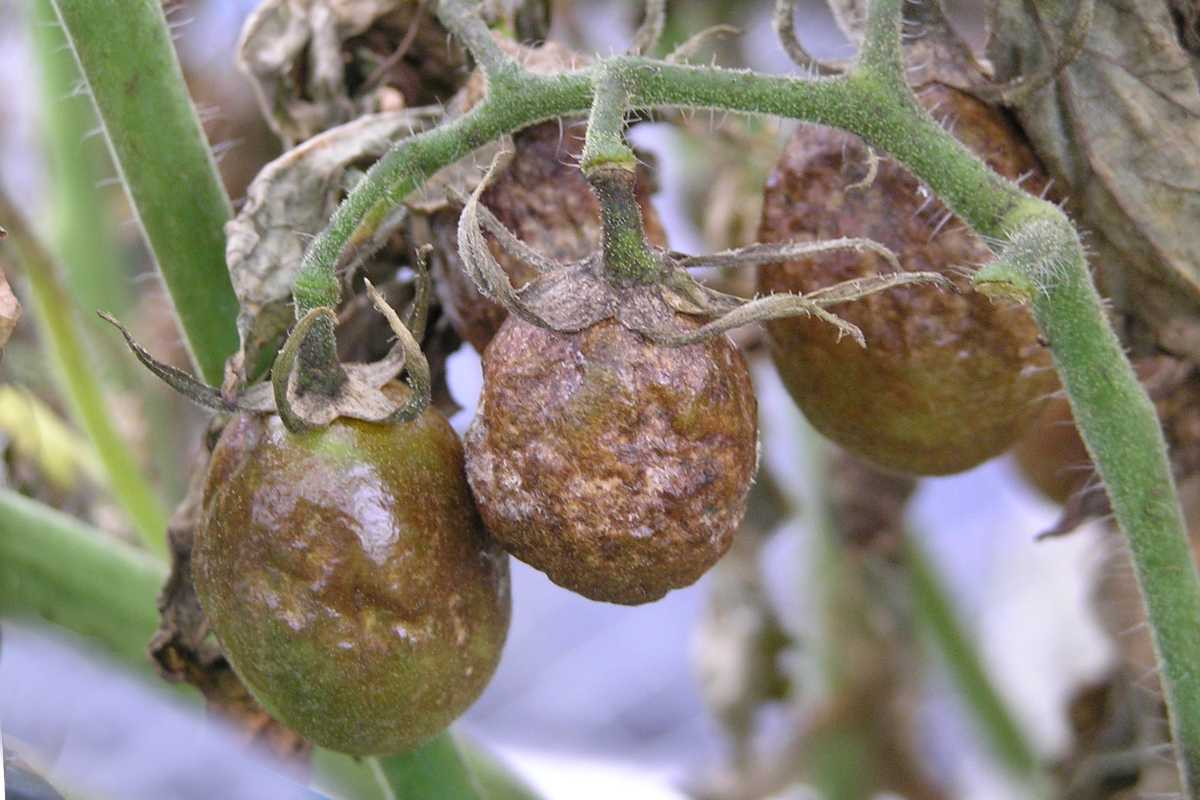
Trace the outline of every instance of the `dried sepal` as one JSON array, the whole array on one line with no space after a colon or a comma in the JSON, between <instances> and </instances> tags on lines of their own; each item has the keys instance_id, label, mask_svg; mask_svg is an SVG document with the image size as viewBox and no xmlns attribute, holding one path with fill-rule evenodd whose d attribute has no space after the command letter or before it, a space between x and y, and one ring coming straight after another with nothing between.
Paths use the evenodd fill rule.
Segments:
<instances>
[{"instance_id":1,"label":"dried sepal","mask_svg":"<svg viewBox=\"0 0 1200 800\"><path fill-rule=\"evenodd\" d=\"M540 253L526 244L504 225L500 221L491 210L481 203L476 203L475 207L479 223L497 239L501 246L506 252L510 253L538 272L543 273L552 271L560 267L558 263Z\"/></svg>"},{"instance_id":2,"label":"dried sepal","mask_svg":"<svg viewBox=\"0 0 1200 800\"><path fill-rule=\"evenodd\" d=\"M644 10L643 19L636 32L630 51L634 55L648 55L656 48L660 41L666 24L666 0L644 0L643 6Z\"/></svg>"},{"instance_id":3,"label":"dried sepal","mask_svg":"<svg viewBox=\"0 0 1200 800\"><path fill-rule=\"evenodd\" d=\"M409 311L403 325L417 342L423 340L427 324L429 308L432 296L432 282L429 269L429 256L432 249L432 244L424 244L414 249L414 263L416 276L414 297Z\"/></svg>"},{"instance_id":4,"label":"dried sepal","mask_svg":"<svg viewBox=\"0 0 1200 800\"><path fill-rule=\"evenodd\" d=\"M899 260L893 251L880 243L868 238L845 237L829 240L803 241L793 241L778 243L757 243L741 248L710 254L684 257L679 261L682 267L734 267L773 263L838 250L851 250L857 252L872 252L881 256L898 272L902 270Z\"/></svg>"},{"instance_id":5,"label":"dried sepal","mask_svg":"<svg viewBox=\"0 0 1200 800\"><path fill-rule=\"evenodd\" d=\"M828 62L817 58L811 55L798 39L795 29L795 19L797 0L776 0L772 21L777 35L784 49L795 64L805 70L816 74L829 76L843 74L848 66L844 63Z\"/></svg>"},{"instance_id":6,"label":"dried sepal","mask_svg":"<svg viewBox=\"0 0 1200 800\"><path fill-rule=\"evenodd\" d=\"M838 331L838 338L848 336L861 346L866 347L866 340L859 328L826 310L826 306L858 299L898 286L917 283L935 284L949 289L953 286L949 281L937 273L922 272L893 274L853 280L805 295L783 293L769 295L745 302L714 320L694 330L681 333L669 328L638 330L655 343L671 346L688 345L751 323L800 316L811 316L827 322Z\"/></svg>"},{"instance_id":7,"label":"dried sepal","mask_svg":"<svg viewBox=\"0 0 1200 800\"><path fill-rule=\"evenodd\" d=\"M505 307L508 311L533 324L543 327L551 327L519 297L509 278L492 254L484 237L481 225L480 198L485 188L513 156L514 150L502 149L496 153L484 177L467 198L459 219L457 234L460 258L468 275L481 294ZM512 235L500 239L501 243L513 241L516 237Z\"/></svg>"},{"instance_id":8,"label":"dried sepal","mask_svg":"<svg viewBox=\"0 0 1200 800\"><path fill-rule=\"evenodd\" d=\"M1047 49L1053 51L1053 58L1040 68L1000 83L976 85L969 87L971 93L986 101L1008 105L1021 105L1033 95L1049 85L1082 53L1090 31L1095 10L1095 0L1077 0L1066 27L1062 32L1060 41L1054 47L1047 41Z\"/></svg>"},{"instance_id":9,"label":"dried sepal","mask_svg":"<svg viewBox=\"0 0 1200 800\"><path fill-rule=\"evenodd\" d=\"M116 318L104 311L98 311L98 316L115 327L123 336L127 345L141 364L157 377L177 392L198 405L211 410L226 412L238 410L237 402L224 397L221 391L198 380L188 373L175 367L156 360L151 354L134 339L132 335Z\"/></svg>"},{"instance_id":10,"label":"dried sepal","mask_svg":"<svg viewBox=\"0 0 1200 800\"><path fill-rule=\"evenodd\" d=\"M220 412L278 413L288 429L294 432L327 425L339 416L373 422L404 421L418 416L430 402L431 378L429 366L416 341L384 301L391 316L387 318L394 331L398 328L407 334L385 357L376 362L326 365L326 379L314 380L312 363L305 372L303 361L313 361L312 353L325 350L316 343L325 328L337 323L331 309L316 308L298 323L276 360L271 381L240 389L235 383L228 392L205 384L184 371L157 360L111 315L99 311L100 316L119 330L136 358L153 374L177 392L202 407ZM395 379L404 370L413 395L400 406L382 391L383 387Z\"/></svg>"},{"instance_id":11,"label":"dried sepal","mask_svg":"<svg viewBox=\"0 0 1200 800\"><path fill-rule=\"evenodd\" d=\"M651 248L661 262L659 283L649 286L615 287L606 278L600 254L572 264L560 264L537 253L522 242L479 202L480 196L511 153L498 152L486 174L466 200L458 225L459 253L467 273L479 291L528 323L561 333L577 332L611 317L656 343L668 346L685 346L751 323L793 316L812 316L823 320L865 347L861 330L825 310L826 306L853 300L900 285L925 282L949 288L951 282L934 272L903 272L895 253L880 243L864 238L758 244L710 255L682 256ZM896 273L849 281L806 295L779 294L748 301L712 290L689 277L686 267L730 267L771 263L841 249L877 254L896 269ZM495 236L502 249L538 270L539 276L518 291L492 254L484 237L484 227ZM695 329L680 328L675 319L675 312L717 318Z\"/></svg>"},{"instance_id":12,"label":"dried sepal","mask_svg":"<svg viewBox=\"0 0 1200 800\"><path fill-rule=\"evenodd\" d=\"M386 421L399 422L411 420L421 415L430 404L432 380L429 365L414 334L402 323L397 314L370 282L365 281L366 290L375 308L384 316L397 339L396 349L403 353L406 381L412 390L409 400L390 414ZM426 286L422 291L427 306L429 292L427 286L428 280L427 272L420 283ZM414 315L424 319L424 311L415 311Z\"/></svg>"},{"instance_id":13,"label":"dried sepal","mask_svg":"<svg viewBox=\"0 0 1200 800\"><path fill-rule=\"evenodd\" d=\"M307 313L296 325L278 354L272 369L271 383L277 412L287 429L293 433L319 426L321 422L309 419L321 410L313 407L312 400L320 401L335 398L348 379L345 372L334 358L329 358L330 342L336 323L336 315L328 307L318 307ZM320 390L315 392L308 390L317 386L313 368L321 370ZM302 364L310 369L306 373L299 368Z\"/></svg>"}]
</instances>

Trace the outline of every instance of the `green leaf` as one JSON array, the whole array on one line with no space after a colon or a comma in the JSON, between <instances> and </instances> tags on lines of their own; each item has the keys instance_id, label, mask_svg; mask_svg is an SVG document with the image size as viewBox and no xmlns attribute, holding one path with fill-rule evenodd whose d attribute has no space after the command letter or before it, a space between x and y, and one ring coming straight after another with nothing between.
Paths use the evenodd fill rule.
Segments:
<instances>
[{"instance_id":1,"label":"green leaf","mask_svg":"<svg viewBox=\"0 0 1200 800\"><path fill-rule=\"evenodd\" d=\"M159 623L155 600L167 573L163 563L67 515L8 490L0 488L0 614L33 615L62 626L85 637L94 638L110 652L130 664L149 670L146 648Z\"/></svg>"},{"instance_id":2,"label":"green leaf","mask_svg":"<svg viewBox=\"0 0 1200 800\"><path fill-rule=\"evenodd\" d=\"M186 89L162 7L158 0L126 0L117 14L113 6L91 0L53 0L96 106L117 166L171 298L190 352L203 378L211 384L221 384L225 360L237 347L235 324L238 308L224 260L224 224L231 216L231 206L221 184L206 138Z\"/></svg>"}]
</instances>

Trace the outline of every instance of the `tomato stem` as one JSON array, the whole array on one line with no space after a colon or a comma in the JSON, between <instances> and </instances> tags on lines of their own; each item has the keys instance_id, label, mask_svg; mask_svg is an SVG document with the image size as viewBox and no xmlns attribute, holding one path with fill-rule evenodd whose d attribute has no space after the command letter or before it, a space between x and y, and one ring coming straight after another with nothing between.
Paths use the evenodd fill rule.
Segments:
<instances>
[{"instance_id":1,"label":"tomato stem","mask_svg":"<svg viewBox=\"0 0 1200 800\"><path fill-rule=\"evenodd\" d=\"M1130 542L1162 667L1165 693L1187 796L1200 799L1200 669L1200 582L1190 551L1158 421L1109 324L1088 274L1085 255L1074 227L1058 208L1032 197L988 168L920 107L904 79L900 33L903 0L871 0L862 50L847 75L804 78L677 64L630 55L612 56L587 69L546 76L532 75L512 65L490 71L489 97L469 114L396 144L354 189L307 252L295 295L300 312L338 295L333 276L345 248L368 240L370 231L427 176L489 142L545 119L578 114L594 106L598 93L612 90L607 76L617 73L631 109L696 108L775 115L837 127L859 135L868 145L900 161L1001 254L1001 265L985 277L999 286L1003 266L1032 302L1035 319L1049 340L1084 437L1111 494L1117 521ZM480 44L487 29L466 0L440 0L439 16L456 33ZM1022 257L1030 248L1014 247L1029 237L1043 239L1050 248L1037 257Z\"/></svg>"}]
</instances>

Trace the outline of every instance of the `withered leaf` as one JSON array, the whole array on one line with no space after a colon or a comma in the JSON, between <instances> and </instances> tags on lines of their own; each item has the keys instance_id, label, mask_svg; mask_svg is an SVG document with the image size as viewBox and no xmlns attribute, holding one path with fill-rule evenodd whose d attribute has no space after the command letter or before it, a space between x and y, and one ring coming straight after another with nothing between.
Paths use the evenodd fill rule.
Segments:
<instances>
[{"instance_id":1,"label":"withered leaf","mask_svg":"<svg viewBox=\"0 0 1200 800\"><path fill-rule=\"evenodd\" d=\"M429 12L433 4L409 0L266 0L246 21L239 44L238 65L253 81L266 121L289 146L363 114L432 103L442 91L449 95L462 78L458 71L463 56ZM406 69L400 58L406 54L417 62L414 69Z\"/></svg>"},{"instance_id":2,"label":"withered leaf","mask_svg":"<svg viewBox=\"0 0 1200 800\"><path fill-rule=\"evenodd\" d=\"M1153 344L1200 359L1200 97L1195 58L1179 41L1179 33L1166 0L1097 0L1090 32L1082 53L1048 87L1021 100L1015 110L1041 159L1070 194L1069 208L1091 233L1088 241L1104 289L1122 311L1141 321L1131 332L1148 334ZM1000 81L1034 73L1052 60L1074 2L1045 3L1032 0L999 0L995 6L988 52Z\"/></svg>"},{"instance_id":3,"label":"withered leaf","mask_svg":"<svg viewBox=\"0 0 1200 800\"><path fill-rule=\"evenodd\" d=\"M246 368L253 373L259 349L270 353L292 321L291 313L281 313L278 307L289 302L291 287L308 243L322 229L360 167L365 168L385 153L394 141L422 130L435 123L440 114L430 107L367 115L307 140L264 167L247 190L246 201L236 218L226 224L226 260L241 308L238 325L244 348ZM382 225L362 251L370 251L393 232L403 219L402 208L387 224Z\"/></svg>"}]
</instances>

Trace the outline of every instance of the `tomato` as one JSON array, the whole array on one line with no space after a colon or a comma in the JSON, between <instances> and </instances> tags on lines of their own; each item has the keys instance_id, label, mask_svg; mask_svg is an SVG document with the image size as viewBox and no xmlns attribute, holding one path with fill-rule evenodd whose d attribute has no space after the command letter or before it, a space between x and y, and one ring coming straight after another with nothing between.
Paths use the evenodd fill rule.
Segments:
<instances>
[{"instance_id":1,"label":"tomato","mask_svg":"<svg viewBox=\"0 0 1200 800\"><path fill-rule=\"evenodd\" d=\"M465 481L461 443L443 417L429 409L414 421L386 426L339 418L326 428L298 434L288 433L277 416L239 414L224 429L213 453L193 558L194 579L200 601L232 666L264 707L275 717L321 747L359 755L404 752L443 730L479 696L497 665L510 620L508 558L485 533Z\"/></svg>"},{"instance_id":2,"label":"tomato","mask_svg":"<svg viewBox=\"0 0 1200 800\"><path fill-rule=\"evenodd\" d=\"M1008 449L1039 414L1047 394L1056 388L1048 350L1040 344L1036 326L1026 307L993 300L972 290L964 271L994 258L984 242L956 219L937 229L944 211L908 172L894 162L883 160L871 187L850 189L854 166L864 172L868 154L858 137L831 129L808 126L797 130L766 185L760 237L765 242L853 237L873 238L895 251L904 269L942 272L962 289L956 293L919 285L900 287L830 309L863 330L868 346L864 349L820 320L796 317L767 323L775 363L788 390L814 427L846 449L883 467L908 473L943 474L963 471ZM955 122L954 133L1001 174L1013 177L1039 168L1034 156L1002 113L959 91L934 84L921 97ZM759 292L808 292L844 280L877 274L889 266L875 254L846 251L765 267L759 277ZM1043 179L1037 171L1026 186L1036 191Z\"/></svg>"},{"instance_id":3,"label":"tomato","mask_svg":"<svg viewBox=\"0 0 1200 800\"><path fill-rule=\"evenodd\" d=\"M657 346L611 319L574 334L555 333L510 317L484 353L484 389L477 415L466 437L468 478L487 527L508 552L546 573L552 581L592 599L630 605L656 600L670 590L692 584L726 552L742 516L757 462L756 402L744 359L724 335L680 348ZM679 316L681 326L698 324Z\"/></svg>"}]
</instances>

